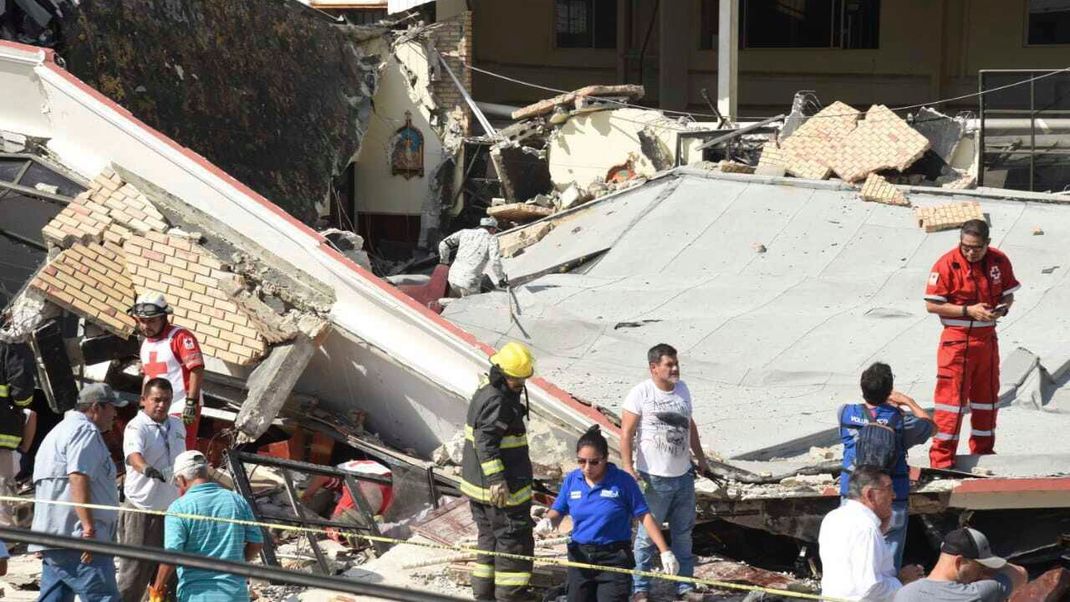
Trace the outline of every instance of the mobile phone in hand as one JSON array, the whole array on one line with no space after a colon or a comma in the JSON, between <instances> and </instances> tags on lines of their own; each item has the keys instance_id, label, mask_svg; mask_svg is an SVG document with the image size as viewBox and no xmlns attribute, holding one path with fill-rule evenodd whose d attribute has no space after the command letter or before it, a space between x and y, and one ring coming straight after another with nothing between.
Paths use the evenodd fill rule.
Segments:
<instances>
[{"instance_id":1,"label":"mobile phone in hand","mask_svg":"<svg viewBox=\"0 0 1070 602\"><path fill-rule=\"evenodd\" d=\"M995 314L1001 316L1005 316L1008 312L1009 308L1009 304L998 304L991 312Z\"/></svg>"}]
</instances>

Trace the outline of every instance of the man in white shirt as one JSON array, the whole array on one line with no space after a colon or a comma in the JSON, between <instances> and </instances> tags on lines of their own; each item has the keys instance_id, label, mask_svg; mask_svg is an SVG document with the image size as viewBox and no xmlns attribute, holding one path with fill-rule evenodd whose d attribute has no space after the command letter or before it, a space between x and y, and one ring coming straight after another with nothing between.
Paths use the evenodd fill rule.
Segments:
<instances>
[{"instance_id":1,"label":"man in white shirt","mask_svg":"<svg viewBox=\"0 0 1070 602\"><path fill-rule=\"evenodd\" d=\"M890 602L903 584L919 579L923 574L922 566L914 565L904 566L897 578L894 563L894 554L885 541L883 534L891 519L894 494L891 477L873 466L860 466L852 473L846 502L842 506L826 515L822 522L819 535L819 549L823 567L822 594L830 598L859 600L869 602Z\"/></svg>"},{"instance_id":2,"label":"man in white shirt","mask_svg":"<svg viewBox=\"0 0 1070 602\"><path fill-rule=\"evenodd\" d=\"M123 439L123 452L128 469L124 481L125 500L122 507L147 510L166 511L171 503L179 497L178 489L171 482L171 472L176 458L185 451L185 429L182 419L168 414L173 394L171 383L165 378L157 377L148 380L144 387L141 402L142 410L126 426ZM164 516L133 511L121 512L119 520L118 539L123 544L163 548ZM119 590L124 602L139 602L158 569L155 563L124 558L120 560L118 579Z\"/></svg>"},{"instance_id":3,"label":"man in white shirt","mask_svg":"<svg viewBox=\"0 0 1070 602\"><path fill-rule=\"evenodd\" d=\"M694 480L691 459L693 454L701 470L706 470L706 460L692 414L692 402L688 387L680 378L680 368L676 349L662 342L648 350L648 366L651 377L634 387L624 401L621 428L621 456L623 469L637 479L644 491L650 512L658 522L668 522L671 535L671 548L680 565L679 576L693 577L692 532L695 521L696 506ZM652 568L655 547L644 531L640 530L634 542L636 569L649 572ZM645 601L650 587L650 578L637 576L633 580L633 602ZM689 583L678 583L677 594L684 598L694 587Z\"/></svg>"}]
</instances>

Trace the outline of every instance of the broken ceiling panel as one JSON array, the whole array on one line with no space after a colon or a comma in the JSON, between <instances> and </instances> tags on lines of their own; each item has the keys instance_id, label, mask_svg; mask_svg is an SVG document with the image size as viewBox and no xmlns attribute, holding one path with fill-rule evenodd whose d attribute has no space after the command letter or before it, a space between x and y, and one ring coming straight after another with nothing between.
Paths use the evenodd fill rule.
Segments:
<instances>
[{"instance_id":1,"label":"broken ceiling panel","mask_svg":"<svg viewBox=\"0 0 1070 602\"><path fill-rule=\"evenodd\" d=\"M377 34L378 30L334 23L330 18L295 1L243 2L220 0L149 3L124 0L85 1L68 14L63 24L67 69L132 112L134 116L199 153L302 220L312 223L315 203L327 199L332 179L343 173L359 146L371 110L370 99L376 87L378 58L365 56L358 43Z\"/></svg>"}]
</instances>

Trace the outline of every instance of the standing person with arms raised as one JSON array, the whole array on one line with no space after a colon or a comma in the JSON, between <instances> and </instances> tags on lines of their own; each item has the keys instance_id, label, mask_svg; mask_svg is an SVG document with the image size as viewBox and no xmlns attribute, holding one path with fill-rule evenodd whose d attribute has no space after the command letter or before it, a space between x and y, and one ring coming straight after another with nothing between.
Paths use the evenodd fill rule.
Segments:
<instances>
[{"instance_id":1,"label":"standing person with arms raised","mask_svg":"<svg viewBox=\"0 0 1070 602\"><path fill-rule=\"evenodd\" d=\"M679 563L679 575L693 577L692 532L696 517L695 476L691 462L692 452L701 470L706 471L706 459L692 414L692 401L688 387L680 378L680 368L676 349L666 344L659 344L649 349L647 357L650 378L635 386L624 400L621 430L621 452L623 469L645 485L644 493L651 513L657 522L668 522L674 557ZM649 572L653 566L653 545L649 536L641 530L636 538L634 551L637 569ZM646 601L650 587L650 578L635 576L633 584L633 602ZM685 597L694 587L688 583L679 583L677 589L678 596Z\"/></svg>"},{"instance_id":2,"label":"standing person with arms raised","mask_svg":"<svg viewBox=\"0 0 1070 602\"><path fill-rule=\"evenodd\" d=\"M570 561L631 570L635 565L631 539L633 521L638 521L661 553L662 564L666 573L676 575L679 565L660 531L660 526L651 515L635 479L608 461L608 443L596 424L587 430L576 444L578 468L566 475L558 495L547 515L536 525L535 535L544 535L556 530L565 514L572 517L571 541L568 546L568 557ZM627 599L631 589L631 577L628 573L568 567L568 602L604 602Z\"/></svg>"}]
</instances>

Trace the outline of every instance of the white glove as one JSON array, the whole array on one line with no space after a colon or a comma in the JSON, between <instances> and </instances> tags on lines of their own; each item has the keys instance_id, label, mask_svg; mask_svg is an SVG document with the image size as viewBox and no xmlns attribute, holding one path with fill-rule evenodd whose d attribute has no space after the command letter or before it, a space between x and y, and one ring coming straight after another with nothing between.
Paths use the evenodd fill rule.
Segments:
<instances>
[{"instance_id":1,"label":"white glove","mask_svg":"<svg viewBox=\"0 0 1070 602\"><path fill-rule=\"evenodd\" d=\"M660 553L663 572L669 575L678 575L680 568L679 562L671 550L668 550Z\"/></svg>"},{"instance_id":2,"label":"white glove","mask_svg":"<svg viewBox=\"0 0 1070 602\"><path fill-rule=\"evenodd\" d=\"M556 530L550 518L548 517L544 517L538 521L533 530L533 535L541 537L550 534Z\"/></svg>"}]
</instances>

